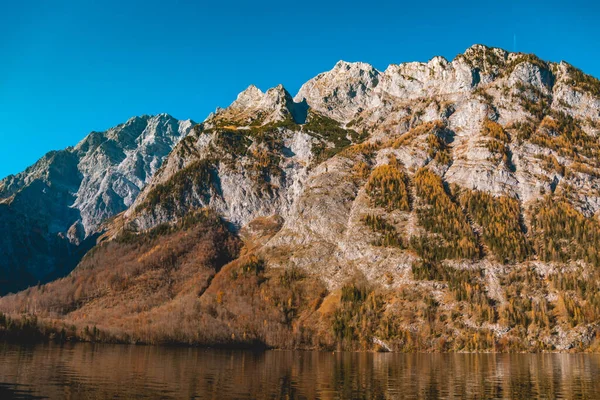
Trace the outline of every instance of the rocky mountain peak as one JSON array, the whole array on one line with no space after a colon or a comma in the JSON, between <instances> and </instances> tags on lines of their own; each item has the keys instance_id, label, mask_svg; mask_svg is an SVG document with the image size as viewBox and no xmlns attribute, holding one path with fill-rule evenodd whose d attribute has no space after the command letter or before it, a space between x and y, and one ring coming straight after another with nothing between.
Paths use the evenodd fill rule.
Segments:
<instances>
[{"instance_id":1,"label":"rocky mountain peak","mask_svg":"<svg viewBox=\"0 0 600 400\"><path fill-rule=\"evenodd\" d=\"M264 94L259 88L252 84L248 88L243 91L239 93L236 99L230 106L230 108L244 109L255 103L260 102L264 98Z\"/></svg>"},{"instance_id":2,"label":"rocky mountain peak","mask_svg":"<svg viewBox=\"0 0 600 400\"><path fill-rule=\"evenodd\" d=\"M331 72L337 72L344 71L351 72L352 74L356 73L361 74L378 74L378 71L371 65L367 63L363 62L348 62L343 60L339 60L335 65Z\"/></svg>"},{"instance_id":3,"label":"rocky mountain peak","mask_svg":"<svg viewBox=\"0 0 600 400\"><path fill-rule=\"evenodd\" d=\"M463 55L471 60L480 59L486 59L486 57L496 57L498 62L506 61L511 53L501 48L491 47L485 45L479 44L475 44L464 51Z\"/></svg>"},{"instance_id":4,"label":"rocky mountain peak","mask_svg":"<svg viewBox=\"0 0 600 400\"><path fill-rule=\"evenodd\" d=\"M376 101L373 97L373 89L378 85L381 73L369 64L360 62L351 63L343 61L339 61L332 70L320 74L303 85L294 99L298 103L304 101L312 108L340 121L347 122L352 119L357 112L372 105Z\"/></svg>"},{"instance_id":5,"label":"rocky mountain peak","mask_svg":"<svg viewBox=\"0 0 600 400\"><path fill-rule=\"evenodd\" d=\"M0 261L0 281L10 276L14 284L10 289L46 280L69 272L83 253L78 248L86 245L86 239L92 237L103 221L127 209L150 180L175 145L188 134L195 123L191 120L179 121L166 113L153 116L146 115L131 118L124 123L103 132L92 132L74 147L48 153L32 166L20 173L0 180L0 213L4 221L0 228L6 228L6 234L0 241L0 254L4 255ZM0 293L6 291L5 287L0 286Z\"/></svg>"},{"instance_id":6,"label":"rocky mountain peak","mask_svg":"<svg viewBox=\"0 0 600 400\"><path fill-rule=\"evenodd\" d=\"M600 82L566 63L557 64L542 60L532 54L512 53L503 49L476 44L450 61L438 55L427 62L410 62L390 65L381 73L369 64L338 61L332 70L320 74L303 85L295 97L295 102L306 101L309 106L327 116L343 123L348 123L356 120L367 121L372 118L373 124L380 120L383 109L400 101L437 98L448 101L458 96L469 96L477 90L482 93L488 89L505 91L513 89L522 90L527 87L534 88L545 96L556 95L558 100L570 105L568 112L594 119L598 118L586 105L595 104L593 97L600 98ZM582 97L592 96L581 102ZM561 84L555 88L556 82Z\"/></svg>"},{"instance_id":7,"label":"rocky mountain peak","mask_svg":"<svg viewBox=\"0 0 600 400\"><path fill-rule=\"evenodd\" d=\"M205 121L208 125L235 126L265 125L270 123L283 121L295 115L297 107L288 91L281 84L264 92L254 85L250 85L247 89L240 93L234 102L228 107L224 109L219 109Z\"/></svg>"}]
</instances>

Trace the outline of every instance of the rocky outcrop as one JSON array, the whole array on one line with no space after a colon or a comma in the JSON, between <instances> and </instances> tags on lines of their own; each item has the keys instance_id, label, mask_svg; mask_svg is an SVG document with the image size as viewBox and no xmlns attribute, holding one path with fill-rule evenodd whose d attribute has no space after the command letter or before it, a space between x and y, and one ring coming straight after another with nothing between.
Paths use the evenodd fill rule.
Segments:
<instances>
[{"instance_id":1,"label":"rocky outcrop","mask_svg":"<svg viewBox=\"0 0 600 400\"><path fill-rule=\"evenodd\" d=\"M247 89L240 93L235 101L227 109L219 109L205 121L205 125L236 126L251 126L265 125L280 122L290 118L302 124L306 117L306 106L301 102L295 103L291 96L282 85L269 89L264 93L254 85L250 85Z\"/></svg>"},{"instance_id":2,"label":"rocky outcrop","mask_svg":"<svg viewBox=\"0 0 600 400\"><path fill-rule=\"evenodd\" d=\"M295 98L296 102L306 101L313 109L324 113L341 122L348 122L359 112L364 109L379 105L378 100L374 95L373 90L379 83L381 73L367 63L350 63L340 60L331 71L323 73L303 84Z\"/></svg>"},{"instance_id":3,"label":"rocky outcrop","mask_svg":"<svg viewBox=\"0 0 600 400\"><path fill-rule=\"evenodd\" d=\"M296 104L281 85L264 93L252 86L239 95L229 108L220 110L194 129L192 133L174 149L153 181L126 213L124 217L133 219L137 229L144 230L154 226L180 218L191 210L203 207L210 207L216 210L238 229L260 215L277 215L287 216L307 177L311 166L315 160L314 147L328 147L331 143L295 122L305 122L307 118L302 102ZM231 125L235 121L242 125ZM255 120L248 116L258 116Z\"/></svg>"},{"instance_id":4,"label":"rocky outcrop","mask_svg":"<svg viewBox=\"0 0 600 400\"><path fill-rule=\"evenodd\" d=\"M542 122L539 112L548 116L544 123L562 118L573 118L580 122L580 128L594 137L598 128L598 98L573 82L574 69L566 64L547 63L533 56L475 45L451 61L436 57L426 63L408 63L390 66L382 73L366 63L338 62L331 71L320 74L303 85L293 100L281 85L264 93L252 85L229 106L210 116L187 141L178 146L166 161L165 166L127 214L138 221L142 229L170 220L166 214L160 218L136 215L136 211L156 185L163 184L195 160L211 160L211 192L185 202L188 208L211 206L240 228L255 217L271 214L287 216L303 192L306 182L320 168L308 168L314 161L320 135L332 128L369 134L371 141L386 141L404 134L419 124L440 121L446 128L447 151L451 161L445 165L433 165L447 182L467 188L515 198L527 203L556 188L556 182L589 188L576 201L588 215L598 211L595 196L590 196L591 187L572 175L568 177L541 167L541 158L554 155L564 164L574 163L575 159L542 147L535 141L521 140L518 127L529 124L534 132ZM425 136L409 145L394 150L397 157L410 169L431 163ZM511 141L498 146L481 132L484 121L496 121L503 127ZM259 161L254 155L264 150L274 169L263 176L266 186L257 185L250 171ZM312 132L305 118L296 118L297 110L308 106L307 114L320 115L333 121L332 126L320 126L325 132ZM223 146L223 136L228 141L239 141L242 153L235 153L235 160L226 164L218 157L230 150ZM268 136L277 143L274 149L254 139L258 127L277 126ZM324 147L336 147L333 142L326 138ZM161 214L165 210L154 210L151 214Z\"/></svg>"}]
</instances>

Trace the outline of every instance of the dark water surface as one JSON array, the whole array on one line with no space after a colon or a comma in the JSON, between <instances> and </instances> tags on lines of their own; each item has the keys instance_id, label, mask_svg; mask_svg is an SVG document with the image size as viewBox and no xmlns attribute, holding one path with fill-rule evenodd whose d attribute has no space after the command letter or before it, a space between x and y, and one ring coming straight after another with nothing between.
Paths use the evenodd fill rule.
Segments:
<instances>
[{"instance_id":1,"label":"dark water surface","mask_svg":"<svg viewBox=\"0 0 600 400\"><path fill-rule=\"evenodd\" d=\"M90 344L22 346L0 344L0 399L21 398L83 399L130 398L194 398L205 399L254 398L258 399L297 398L345 399L400 398L412 399L449 398L487 399L492 398L577 398L600 399L600 355L566 354L521 355L473 354L391 354L269 351L262 353L235 351L156 347L97 345Z\"/></svg>"}]
</instances>

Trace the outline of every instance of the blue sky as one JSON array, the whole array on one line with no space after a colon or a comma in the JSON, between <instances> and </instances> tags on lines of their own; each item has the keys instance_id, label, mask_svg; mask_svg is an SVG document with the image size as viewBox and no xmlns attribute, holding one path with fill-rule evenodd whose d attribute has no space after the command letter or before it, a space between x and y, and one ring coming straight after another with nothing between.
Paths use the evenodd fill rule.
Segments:
<instances>
[{"instance_id":1,"label":"blue sky","mask_svg":"<svg viewBox=\"0 0 600 400\"><path fill-rule=\"evenodd\" d=\"M281 83L294 95L303 82L323 71L331 69L339 59L368 62L383 70L388 64L409 61L426 61L438 54L450 59L476 42L512 50L520 51L534 53L545 59L555 61L565 60L593 75L600 76L600 6L591 1L529 1L486 2L414 1L409 2L293 1L122 1L107 0L49 1L0 1L0 178L22 170L48 151L74 145L92 130L104 130L137 115L166 112L178 118L201 121L218 106L226 106L251 83L264 90Z\"/></svg>"}]
</instances>

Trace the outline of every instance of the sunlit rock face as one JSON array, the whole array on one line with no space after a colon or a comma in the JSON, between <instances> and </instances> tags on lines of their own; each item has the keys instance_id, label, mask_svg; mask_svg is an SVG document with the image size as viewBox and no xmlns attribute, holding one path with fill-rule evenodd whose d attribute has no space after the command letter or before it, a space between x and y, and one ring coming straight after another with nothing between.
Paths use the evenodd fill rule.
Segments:
<instances>
[{"instance_id":1,"label":"sunlit rock face","mask_svg":"<svg viewBox=\"0 0 600 400\"><path fill-rule=\"evenodd\" d=\"M416 168L428 165L448 183L498 196L506 195L527 203L554 189L559 181L586 189L577 198L579 207L589 215L598 210L596 195L591 195L594 184L579 176L562 176L541 167L540 157L556 153L558 160L567 164L572 161L534 141L519 139L518 124L531 124L534 131L543 131L546 123L564 114L581 122L581 129L591 136L596 135L600 118L598 96L578 86L573 77L574 68L565 63L548 63L531 56L475 44L451 61L436 56L427 63L414 62L391 65L382 73L367 63L339 61L330 71L322 73L305 83L293 99L281 85L264 92L252 85L242 92L230 106L211 115L169 155L163 167L126 213L143 230L174 218L193 208L211 206L239 228L258 216L278 214L285 218L297 216L299 205L314 181L324 179L339 170L346 174L354 164L338 157L318 157L324 146L332 156L344 147L337 144L332 132L337 129L344 131L346 146L360 141L383 142L396 138L425 123L439 122L443 125L450 159L441 166L426 153L426 137L406 143L401 148L379 150L379 154L393 153L412 173ZM164 192L176 177L182 177L199 169L189 167L202 160L208 179L205 184L190 184L171 201L169 211L159 202L148 202L148 197L159 185ZM492 149L482 127L486 120L499 124L508 136L505 161ZM532 105L544 103L543 115L536 115ZM328 124L310 124L311 118L328 118ZM257 165L263 162L269 165L263 172ZM387 158L377 155L377 162L385 163ZM360 139L353 139L351 132L359 133ZM325 201L321 196L314 201Z\"/></svg>"},{"instance_id":2,"label":"sunlit rock face","mask_svg":"<svg viewBox=\"0 0 600 400\"><path fill-rule=\"evenodd\" d=\"M217 210L235 231L242 230L256 218L276 215L283 220L282 228L261 250L273 265L294 265L316 271L333 287L356 269L375 281L390 273L402 280L415 257L413 252L372 246L374 233L364 227L364 215L385 212L372 204L365 186L370 172L393 159L400 163L410 178L421 168L425 167L441 177L444 184L518 200L525 223L529 206L546 195L565 187L578 187L571 197L572 205L589 217L600 209L596 181L580 169L569 174L547 167L550 155L566 166L578 161L557 149L551 149L532 137L549 134L548 129L561 118L574 118L586 134L593 138L598 132L600 118L597 94L578 85L568 64L547 63L532 56L476 45L451 61L436 57L426 63L415 62L390 66L382 73L367 63L339 61L332 69L306 82L293 99L281 85L264 93L252 85L229 106L212 114L172 151L159 171L124 215L125 221L138 230L145 230L161 224L175 221L195 209L207 207ZM408 213L391 213L397 227L407 239L422 232L416 213L414 209ZM432 134L442 142L444 157L435 155ZM368 155L352 150L357 143L374 146ZM498 139L484 127L498 126L504 137ZM365 177L357 178L357 168L366 165ZM524 124L532 130L529 138L522 135ZM296 119L297 109L304 109L305 117ZM402 146L392 144L403 137Z\"/></svg>"},{"instance_id":3,"label":"sunlit rock face","mask_svg":"<svg viewBox=\"0 0 600 400\"><path fill-rule=\"evenodd\" d=\"M585 296L597 291L600 239L597 215L600 210L600 82L567 64L546 62L534 56L476 45L449 61L443 58L388 66L383 72L365 63L341 62L305 83L294 97L281 85L263 92L251 84L228 108L218 109L198 125L164 116L135 118L105 133L93 133L75 148L49 154L25 172L0 183L0 228L12 234L1 236L0 250L7 252L9 279L32 281L68 273L87 248L96 231L103 231L97 254L106 254L113 244L131 258L134 273L189 272L190 281L175 287L190 297L183 303L167 279L161 283L174 310L191 322L190 310L232 329L249 315L248 306L273 301L278 310L288 310L285 329L321 327L327 341L336 327L343 334L355 321L379 321L406 335L419 331L427 338L438 328L445 343L459 336L467 339L453 349L473 351L469 340L479 336L495 345L497 339L516 350L588 348L594 339L600 300ZM214 269L204 286L198 283L196 257L169 263L188 250L171 235L187 235L200 255L205 249L189 235L206 233L211 229L190 228L198 215L214 215L219 222L213 224L244 244L240 259ZM272 298L262 284L270 279L269 288L293 289L295 280L312 283L317 298L309 307L297 293ZM127 240L144 242L147 234L153 246L143 254L127 254ZM133 283L123 293L109 291L122 305L139 295ZM391 348L407 349L403 336L391 336ZM381 327L362 326L372 338L385 331ZM226 337L244 337L249 331L245 325ZM244 305L244 316L232 304L241 291L238 305ZM263 317L254 332L262 332L268 321ZM439 313L436 326L424 314ZM74 275L95 261L86 258ZM85 304L74 316L86 318ZM367 309L369 318L353 318ZM567 296L565 287L579 288Z\"/></svg>"}]
</instances>

